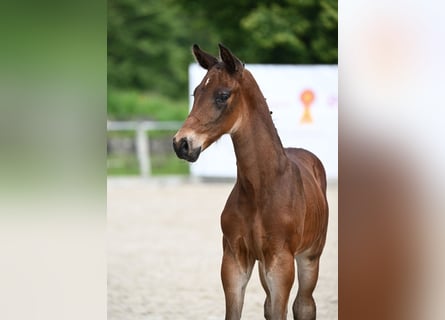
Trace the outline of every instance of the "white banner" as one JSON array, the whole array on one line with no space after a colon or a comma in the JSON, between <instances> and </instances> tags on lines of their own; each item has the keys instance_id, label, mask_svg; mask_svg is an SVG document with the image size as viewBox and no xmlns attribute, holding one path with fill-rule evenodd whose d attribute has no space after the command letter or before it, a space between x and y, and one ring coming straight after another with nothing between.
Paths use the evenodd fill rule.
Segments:
<instances>
[{"instance_id":1,"label":"white banner","mask_svg":"<svg viewBox=\"0 0 445 320\"><path fill-rule=\"evenodd\" d=\"M309 150L318 156L324 164L328 179L338 179L338 65L322 65L318 66L296 65L246 65L247 69L253 74L268 103L269 109L273 112L272 117L283 144L286 147L301 147ZM224 135L222 138L203 152L197 162L191 165L191 174L200 177L236 177L236 161L231 140L229 135ZM189 68L189 84L190 96L207 72L197 64L191 64ZM190 107L193 102L193 97L190 97Z\"/></svg>"}]
</instances>

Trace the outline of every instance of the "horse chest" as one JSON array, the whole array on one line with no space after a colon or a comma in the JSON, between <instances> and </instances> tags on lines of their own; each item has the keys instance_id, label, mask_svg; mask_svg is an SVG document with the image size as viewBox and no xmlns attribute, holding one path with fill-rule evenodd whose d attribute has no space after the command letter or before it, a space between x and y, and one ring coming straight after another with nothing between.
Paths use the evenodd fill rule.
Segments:
<instances>
[{"instance_id":1,"label":"horse chest","mask_svg":"<svg viewBox=\"0 0 445 320\"><path fill-rule=\"evenodd\" d=\"M266 206L262 208L256 208L251 211L224 211L221 218L221 225L225 240L229 242L231 248L239 248L241 243L244 251L257 260L264 260L264 256L277 248L290 247L295 246L290 243L294 237L296 225L296 221L290 218L289 214L280 211L275 212L269 207Z\"/></svg>"}]
</instances>

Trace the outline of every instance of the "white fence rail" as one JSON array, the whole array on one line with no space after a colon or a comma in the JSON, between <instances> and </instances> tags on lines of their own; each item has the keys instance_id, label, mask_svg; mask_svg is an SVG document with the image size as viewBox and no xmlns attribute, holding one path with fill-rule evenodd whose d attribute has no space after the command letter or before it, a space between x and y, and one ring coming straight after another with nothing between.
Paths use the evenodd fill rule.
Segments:
<instances>
[{"instance_id":1,"label":"white fence rail","mask_svg":"<svg viewBox=\"0 0 445 320\"><path fill-rule=\"evenodd\" d=\"M168 131L173 130L178 130L182 126L182 122L176 121L166 121L162 122L152 121L107 121L107 131L136 131L135 140L136 150L140 174L144 177L149 177L151 173L150 151L149 146L149 137L145 132L156 130L164 130Z\"/></svg>"}]
</instances>

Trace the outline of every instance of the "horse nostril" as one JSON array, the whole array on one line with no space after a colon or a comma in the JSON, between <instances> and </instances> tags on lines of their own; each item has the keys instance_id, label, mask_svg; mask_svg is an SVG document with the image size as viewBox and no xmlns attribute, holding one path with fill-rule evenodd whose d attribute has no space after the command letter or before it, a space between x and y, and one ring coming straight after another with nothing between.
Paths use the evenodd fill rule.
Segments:
<instances>
[{"instance_id":1,"label":"horse nostril","mask_svg":"<svg viewBox=\"0 0 445 320\"><path fill-rule=\"evenodd\" d=\"M180 141L179 146L179 150L184 154L188 154L189 150L189 145L186 138L182 138Z\"/></svg>"}]
</instances>

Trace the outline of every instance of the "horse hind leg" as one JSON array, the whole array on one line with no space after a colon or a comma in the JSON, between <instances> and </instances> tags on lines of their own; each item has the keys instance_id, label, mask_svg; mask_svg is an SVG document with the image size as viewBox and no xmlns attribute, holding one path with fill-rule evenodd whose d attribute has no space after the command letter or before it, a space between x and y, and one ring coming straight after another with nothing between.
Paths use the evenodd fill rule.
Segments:
<instances>
[{"instance_id":1,"label":"horse hind leg","mask_svg":"<svg viewBox=\"0 0 445 320\"><path fill-rule=\"evenodd\" d=\"M298 282L299 282L297 295L293 305L293 315L295 320L316 320L316 306L313 297L313 293L318 279L319 265L319 255L314 256L312 255L302 253L296 257L298 272Z\"/></svg>"}]
</instances>

